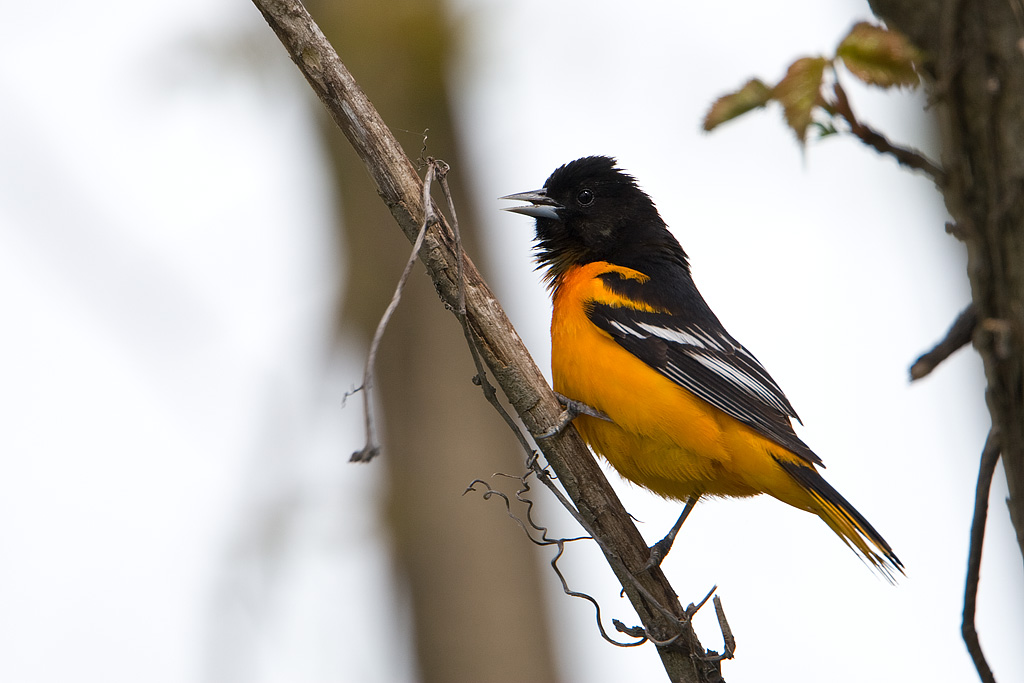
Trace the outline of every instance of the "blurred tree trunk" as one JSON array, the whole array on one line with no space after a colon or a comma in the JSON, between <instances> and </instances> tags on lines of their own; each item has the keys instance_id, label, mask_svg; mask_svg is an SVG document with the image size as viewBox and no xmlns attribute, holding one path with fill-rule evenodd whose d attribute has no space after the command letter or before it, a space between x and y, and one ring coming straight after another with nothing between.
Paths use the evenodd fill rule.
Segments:
<instances>
[{"instance_id":1,"label":"blurred tree trunk","mask_svg":"<svg viewBox=\"0 0 1024 683\"><path fill-rule=\"evenodd\" d=\"M479 496L461 496L470 480L500 471L519 473L525 457L504 424L470 381L475 372L461 329L441 306L421 266L416 266L378 355L378 395L383 406L381 432L384 453L371 467L387 467L390 488L387 512L398 573L407 583L412 610L420 676L425 683L459 681L556 681L537 558L521 531L505 517L503 506L481 502ZM446 64L457 38L438 0L344 1L309 0L310 11L412 158L419 156L424 128L429 128L426 154L446 160L454 168L449 178L458 208L464 243L478 264L483 260L473 219L477 213L462 185L469 172L460 156L447 95ZM393 290L410 246L377 196L362 164L325 113L322 128L336 176L343 220L339 230L347 264L345 291L337 311L339 331L368 342Z\"/></svg>"},{"instance_id":2,"label":"blurred tree trunk","mask_svg":"<svg viewBox=\"0 0 1024 683\"><path fill-rule=\"evenodd\" d=\"M928 52L933 76L932 99L938 106L943 162L948 180L942 189L946 204L968 249L968 274L979 322L973 341L983 360L988 384L987 400L1009 487L1009 514L1024 558L1024 4L1017 0L869 0L874 11Z\"/></svg>"}]
</instances>

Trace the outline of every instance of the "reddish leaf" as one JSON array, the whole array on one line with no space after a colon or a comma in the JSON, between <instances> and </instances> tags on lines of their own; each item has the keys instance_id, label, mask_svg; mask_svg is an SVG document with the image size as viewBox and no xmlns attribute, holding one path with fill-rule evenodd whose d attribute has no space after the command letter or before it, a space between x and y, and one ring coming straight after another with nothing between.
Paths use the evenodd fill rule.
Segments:
<instances>
[{"instance_id":1,"label":"reddish leaf","mask_svg":"<svg viewBox=\"0 0 1024 683\"><path fill-rule=\"evenodd\" d=\"M709 131L721 124L756 108L763 107L771 98L772 90L759 79L751 79L739 90L721 97L713 103L706 116L703 123L703 130Z\"/></svg>"},{"instance_id":2,"label":"reddish leaf","mask_svg":"<svg viewBox=\"0 0 1024 683\"><path fill-rule=\"evenodd\" d=\"M852 74L866 83L886 88L894 86L916 87L920 81L916 66L922 62L922 53L901 32L861 22L854 26L837 48L837 55Z\"/></svg>"},{"instance_id":3,"label":"reddish leaf","mask_svg":"<svg viewBox=\"0 0 1024 683\"><path fill-rule=\"evenodd\" d=\"M805 142L807 129L812 120L812 109L823 102L820 92L825 67L829 61L821 57L806 57L798 60L791 65L786 75L772 91L772 98L778 101L782 104L788 125L793 129L801 143Z\"/></svg>"}]
</instances>

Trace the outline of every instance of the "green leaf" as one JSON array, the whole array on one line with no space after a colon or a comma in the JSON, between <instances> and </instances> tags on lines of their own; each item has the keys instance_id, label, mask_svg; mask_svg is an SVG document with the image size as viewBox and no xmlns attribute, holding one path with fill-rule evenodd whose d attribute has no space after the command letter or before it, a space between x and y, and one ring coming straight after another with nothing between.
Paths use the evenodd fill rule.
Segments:
<instances>
[{"instance_id":1,"label":"green leaf","mask_svg":"<svg viewBox=\"0 0 1024 683\"><path fill-rule=\"evenodd\" d=\"M822 57L806 57L798 60L791 65L786 75L772 91L772 98L782 103L787 124L793 129L801 143L805 142L807 129L812 121L812 109L824 103L820 93L825 67L829 61Z\"/></svg>"},{"instance_id":2,"label":"green leaf","mask_svg":"<svg viewBox=\"0 0 1024 683\"><path fill-rule=\"evenodd\" d=\"M714 102L705 117L703 124L703 130L709 131L721 124L756 108L763 107L770 99L772 90L759 79L751 79L737 91L723 96Z\"/></svg>"},{"instance_id":3,"label":"green leaf","mask_svg":"<svg viewBox=\"0 0 1024 683\"><path fill-rule=\"evenodd\" d=\"M838 47L836 55L853 75L868 84L888 88L894 86L916 87L920 80L916 67L923 61L923 54L902 33L864 22L860 22L854 26Z\"/></svg>"}]
</instances>

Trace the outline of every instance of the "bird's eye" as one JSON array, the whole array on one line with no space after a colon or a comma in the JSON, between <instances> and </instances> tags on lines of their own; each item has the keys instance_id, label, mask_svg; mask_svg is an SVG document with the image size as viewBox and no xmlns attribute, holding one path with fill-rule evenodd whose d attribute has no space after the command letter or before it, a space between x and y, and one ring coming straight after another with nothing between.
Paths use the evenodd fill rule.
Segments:
<instances>
[{"instance_id":1,"label":"bird's eye","mask_svg":"<svg viewBox=\"0 0 1024 683\"><path fill-rule=\"evenodd\" d=\"M594 192L586 188L579 191L576 198L578 203L583 206L587 206L593 203L595 197Z\"/></svg>"}]
</instances>

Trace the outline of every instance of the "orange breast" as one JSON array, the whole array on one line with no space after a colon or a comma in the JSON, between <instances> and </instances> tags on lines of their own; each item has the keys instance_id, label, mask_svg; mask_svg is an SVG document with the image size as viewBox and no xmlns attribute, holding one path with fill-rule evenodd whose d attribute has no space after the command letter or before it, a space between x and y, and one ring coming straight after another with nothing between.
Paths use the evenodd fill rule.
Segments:
<instances>
[{"instance_id":1,"label":"orange breast","mask_svg":"<svg viewBox=\"0 0 1024 683\"><path fill-rule=\"evenodd\" d=\"M612 271L644 282L648 278L640 272L599 261L568 272L556 285L552 323L552 367L555 390L570 398L579 400L607 414L613 422L580 415L573 423L590 446L609 461L622 476L661 495L682 500L694 494L744 496L767 492L802 508L805 495L773 460L769 451L790 455L741 423L679 386L618 345L609 335L589 321L586 314L590 302L625 306L625 299L606 288L598 275Z\"/></svg>"}]
</instances>

